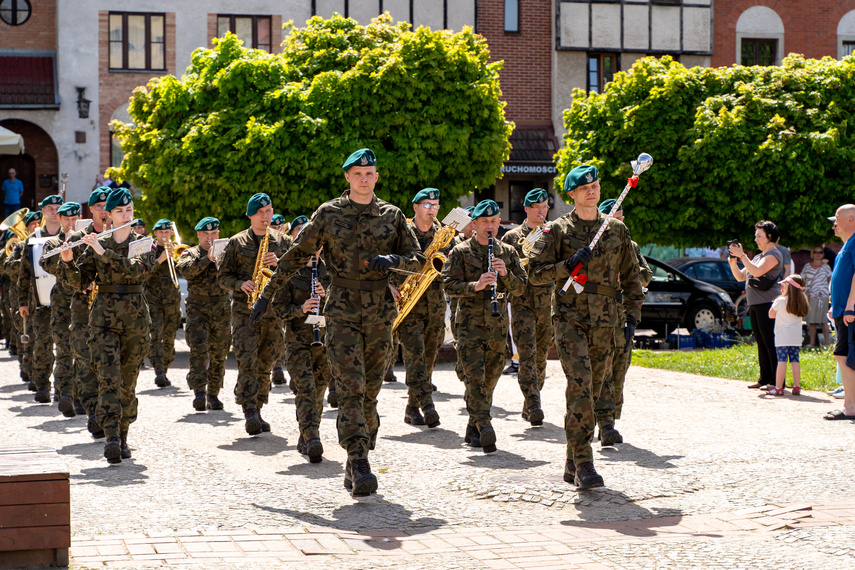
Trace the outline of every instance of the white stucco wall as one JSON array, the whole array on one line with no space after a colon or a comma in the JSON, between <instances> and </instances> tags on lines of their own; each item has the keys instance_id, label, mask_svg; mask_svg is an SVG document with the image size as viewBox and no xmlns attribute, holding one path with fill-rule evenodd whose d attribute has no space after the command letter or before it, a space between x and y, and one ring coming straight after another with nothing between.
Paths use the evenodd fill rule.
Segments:
<instances>
[{"instance_id":1,"label":"white stucco wall","mask_svg":"<svg viewBox=\"0 0 855 570\"><path fill-rule=\"evenodd\" d=\"M737 20L736 30L735 61L741 64L741 50L742 40L746 38L759 39L777 39L776 65L781 62L785 53L784 41L785 31L783 22L778 14L771 8L764 6L754 6L744 11Z\"/></svg>"},{"instance_id":2,"label":"white stucco wall","mask_svg":"<svg viewBox=\"0 0 855 570\"><path fill-rule=\"evenodd\" d=\"M843 42L855 42L855 10L852 10L844 15L838 24L837 30L838 50L838 58L843 57Z\"/></svg>"},{"instance_id":3,"label":"white stucco wall","mask_svg":"<svg viewBox=\"0 0 855 570\"><path fill-rule=\"evenodd\" d=\"M592 4L591 23L592 46L599 49L621 50L621 4Z\"/></svg>"}]
</instances>

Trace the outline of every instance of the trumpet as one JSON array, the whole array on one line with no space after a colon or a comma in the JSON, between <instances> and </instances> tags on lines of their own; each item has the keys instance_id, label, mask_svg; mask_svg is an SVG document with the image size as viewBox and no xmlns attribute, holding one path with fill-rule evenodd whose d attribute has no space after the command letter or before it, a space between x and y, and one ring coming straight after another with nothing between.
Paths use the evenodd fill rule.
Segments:
<instances>
[{"instance_id":1,"label":"trumpet","mask_svg":"<svg viewBox=\"0 0 855 570\"><path fill-rule=\"evenodd\" d=\"M76 241L68 245L57 248L43 255L42 259L50 258L63 252L74 248L81 245L86 245L85 241L79 240L81 241ZM132 221L122 225L102 232L95 235L96 238L104 237L114 232L129 226L134 222Z\"/></svg>"}]
</instances>

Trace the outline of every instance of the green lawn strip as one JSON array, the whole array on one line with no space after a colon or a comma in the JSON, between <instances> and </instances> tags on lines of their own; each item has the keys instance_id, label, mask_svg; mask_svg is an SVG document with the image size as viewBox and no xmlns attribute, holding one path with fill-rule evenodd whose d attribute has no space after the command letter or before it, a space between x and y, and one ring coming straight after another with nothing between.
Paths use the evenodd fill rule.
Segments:
<instances>
[{"instance_id":1,"label":"green lawn strip","mask_svg":"<svg viewBox=\"0 0 855 570\"><path fill-rule=\"evenodd\" d=\"M738 345L730 348L701 350L656 352L648 350L634 350L632 356L632 364L641 367L663 369L715 377L755 382L759 376L759 368L756 345ZM830 349L813 350L802 349L800 353L801 371L801 385L804 389L825 391L836 387L836 365ZM788 367L787 385L792 387L792 375Z\"/></svg>"}]
</instances>

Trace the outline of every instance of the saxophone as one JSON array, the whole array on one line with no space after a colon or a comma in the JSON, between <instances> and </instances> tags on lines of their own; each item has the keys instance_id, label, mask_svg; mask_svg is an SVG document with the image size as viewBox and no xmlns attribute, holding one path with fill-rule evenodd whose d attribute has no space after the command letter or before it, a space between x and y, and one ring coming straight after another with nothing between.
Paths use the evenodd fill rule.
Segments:
<instances>
[{"instance_id":1,"label":"saxophone","mask_svg":"<svg viewBox=\"0 0 855 570\"><path fill-rule=\"evenodd\" d=\"M397 303L398 315L393 323L393 334L433 281L439 274L447 257L439 251L450 243L457 231L454 226L447 225L437 230L431 243L424 252L427 261L419 273L409 275L399 289L401 296Z\"/></svg>"},{"instance_id":2,"label":"saxophone","mask_svg":"<svg viewBox=\"0 0 855 570\"><path fill-rule=\"evenodd\" d=\"M248 306L250 310L259 297L262 291L267 284L273 273L270 269L264 266L263 259L268 252L268 244L271 233L271 229L267 225L264 237L262 239L259 248L252 277L252 281L256 284L256 288L248 297Z\"/></svg>"}]
</instances>

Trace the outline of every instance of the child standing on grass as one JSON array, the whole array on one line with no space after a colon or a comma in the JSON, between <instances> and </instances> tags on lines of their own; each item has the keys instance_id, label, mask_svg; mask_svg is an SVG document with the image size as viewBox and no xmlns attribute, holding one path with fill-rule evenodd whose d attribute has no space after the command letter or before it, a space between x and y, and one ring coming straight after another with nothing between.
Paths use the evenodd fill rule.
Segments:
<instances>
[{"instance_id":1,"label":"child standing on grass","mask_svg":"<svg viewBox=\"0 0 855 570\"><path fill-rule=\"evenodd\" d=\"M799 352L803 341L802 330L802 319L809 313L809 301L804 291L805 279L796 273L781 281L781 295L773 302L769 312L769 319L775 319L775 344L777 356L776 386L767 391L767 395L778 396L783 396L788 359L791 365L793 380L793 395L800 395L800 373Z\"/></svg>"}]
</instances>

